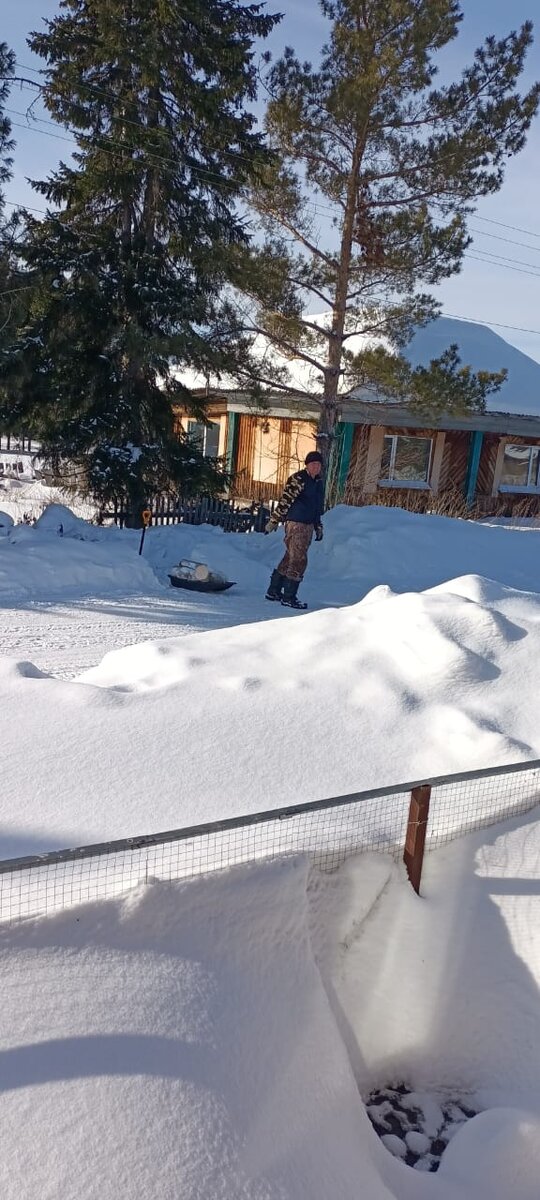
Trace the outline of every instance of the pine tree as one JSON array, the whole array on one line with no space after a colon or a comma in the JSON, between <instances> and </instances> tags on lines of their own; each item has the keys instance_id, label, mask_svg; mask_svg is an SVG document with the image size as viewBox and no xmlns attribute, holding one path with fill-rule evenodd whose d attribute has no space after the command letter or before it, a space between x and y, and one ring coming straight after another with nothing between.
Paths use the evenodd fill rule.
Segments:
<instances>
[{"instance_id":1,"label":"pine tree","mask_svg":"<svg viewBox=\"0 0 540 1200\"><path fill-rule=\"evenodd\" d=\"M459 271L468 245L467 219L479 197L500 190L507 159L521 150L540 98L538 85L521 97L517 89L533 33L530 22L499 41L489 36L456 82L435 87L437 53L457 36L462 15L458 0L321 0L321 9L330 23L328 44L323 48L318 68L301 62L290 48L269 71L266 128L277 159L252 197L266 233L262 248L237 251L241 298L237 312L238 326L265 334L281 355L303 359L311 370L311 387L320 398L319 448L327 459L339 411L339 392L360 385L403 399L427 415L441 410L483 409L487 394L499 387L506 373L474 372L462 366L455 346L429 368L412 369L400 353L415 329L433 319L439 308L427 289ZM284 370L271 372L267 359L259 378L297 391ZM317 306L328 311L324 327L304 314ZM363 352L351 352L351 337L365 334ZM331 227L324 241L319 227Z\"/></svg>"},{"instance_id":2,"label":"pine tree","mask_svg":"<svg viewBox=\"0 0 540 1200\"><path fill-rule=\"evenodd\" d=\"M11 135L11 124L5 110L9 94L10 82L14 73L15 58L13 53L5 43L0 43L0 350L7 344L13 330L18 309L20 280L17 275L14 257L14 242L16 227L16 217L6 215L3 186L11 179L12 169L12 152L14 145Z\"/></svg>"},{"instance_id":3,"label":"pine tree","mask_svg":"<svg viewBox=\"0 0 540 1200\"><path fill-rule=\"evenodd\" d=\"M52 117L75 134L74 158L33 186L48 200L47 216L40 222L27 214L27 236L21 253L41 282L33 295L29 320L3 365L4 378L18 380L18 391L11 391L14 410L42 441L44 456L60 477L103 502L125 498L136 514L160 490L215 490L223 481L216 462L210 462L175 429L175 405L186 404L204 421L204 407L178 382L174 367L179 364L201 371L218 370L228 358L226 331L220 325L220 299L230 249L245 242L246 234L237 199L268 157L246 106L257 90L251 43L269 32L277 18L262 15L262 5L223 0L62 0L61 13L28 39L31 49L46 61L42 98Z\"/></svg>"}]
</instances>

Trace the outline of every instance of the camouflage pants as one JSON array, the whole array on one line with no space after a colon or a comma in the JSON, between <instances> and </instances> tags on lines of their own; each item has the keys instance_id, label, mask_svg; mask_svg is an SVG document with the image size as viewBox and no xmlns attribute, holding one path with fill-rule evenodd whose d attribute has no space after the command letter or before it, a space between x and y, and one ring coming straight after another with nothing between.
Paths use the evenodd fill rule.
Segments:
<instances>
[{"instance_id":1,"label":"camouflage pants","mask_svg":"<svg viewBox=\"0 0 540 1200\"><path fill-rule=\"evenodd\" d=\"M307 555L314 531L313 525L288 520L285 524L285 540L286 552L277 568L278 572L287 578L298 582L302 580L307 566Z\"/></svg>"}]
</instances>

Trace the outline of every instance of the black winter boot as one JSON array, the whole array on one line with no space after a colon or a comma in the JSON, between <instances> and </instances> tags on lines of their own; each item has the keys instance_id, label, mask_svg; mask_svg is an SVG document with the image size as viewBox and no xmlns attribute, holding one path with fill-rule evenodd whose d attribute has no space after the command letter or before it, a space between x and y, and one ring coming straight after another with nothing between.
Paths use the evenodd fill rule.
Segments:
<instances>
[{"instance_id":1,"label":"black winter boot","mask_svg":"<svg viewBox=\"0 0 540 1200\"><path fill-rule=\"evenodd\" d=\"M284 582L283 595L281 601L282 605L299 610L303 610L307 609L307 604L298 600L297 597L297 593L299 585L299 581L292 580L288 578Z\"/></svg>"},{"instance_id":2,"label":"black winter boot","mask_svg":"<svg viewBox=\"0 0 540 1200\"><path fill-rule=\"evenodd\" d=\"M283 588L286 581L284 576L280 574L278 570L273 570L268 589L265 596L266 599L272 601L281 601Z\"/></svg>"}]
</instances>

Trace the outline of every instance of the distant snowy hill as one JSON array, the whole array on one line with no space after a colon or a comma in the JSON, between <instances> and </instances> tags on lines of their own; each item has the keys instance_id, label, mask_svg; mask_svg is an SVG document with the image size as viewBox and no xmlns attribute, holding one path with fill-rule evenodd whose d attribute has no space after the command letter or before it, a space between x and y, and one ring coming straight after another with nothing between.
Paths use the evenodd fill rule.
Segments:
<instances>
[{"instance_id":1,"label":"distant snowy hill","mask_svg":"<svg viewBox=\"0 0 540 1200\"><path fill-rule=\"evenodd\" d=\"M510 344L486 326L465 321L441 317L416 334L404 353L413 365L428 365L431 359L437 358L452 344L457 344L462 362L476 370L498 371L505 367L509 378L499 391L487 400L488 411L540 415L540 364ZM253 344L254 354L264 359L266 377L270 379L275 368L278 389L278 372L284 368L288 370L290 384L314 396L320 396L322 384L321 373L299 358L286 359L275 351L264 336L258 335ZM384 340L359 334L348 339L348 349L356 353L375 344L389 345ZM188 369L178 369L178 377L190 388L203 387L207 382L205 378ZM228 377L210 379L210 386L228 388L236 387L238 380ZM328 326L329 314L310 314L309 320L321 326ZM341 391L349 391L348 387L342 384ZM369 398L363 391L362 399Z\"/></svg>"},{"instance_id":2,"label":"distant snowy hill","mask_svg":"<svg viewBox=\"0 0 540 1200\"><path fill-rule=\"evenodd\" d=\"M497 371L505 367L508 371L508 379L498 392L487 400L487 410L520 414L540 415L540 364L510 344L486 326L459 320L441 317L417 333L405 351L406 356L413 365L428 364L431 359L439 357L448 346L454 343L458 345L462 362L477 370Z\"/></svg>"}]
</instances>

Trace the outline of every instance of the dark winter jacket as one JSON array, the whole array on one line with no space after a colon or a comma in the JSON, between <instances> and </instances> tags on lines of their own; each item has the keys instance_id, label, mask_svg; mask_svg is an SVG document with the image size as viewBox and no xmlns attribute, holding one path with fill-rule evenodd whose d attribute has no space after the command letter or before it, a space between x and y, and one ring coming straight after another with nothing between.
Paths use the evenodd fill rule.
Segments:
<instances>
[{"instance_id":1,"label":"dark winter jacket","mask_svg":"<svg viewBox=\"0 0 540 1200\"><path fill-rule=\"evenodd\" d=\"M324 506L324 486L320 476L312 478L306 470L302 469L289 477L286 484L281 498L272 516L275 521L293 521L305 524L313 525L316 531L322 528L321 520Z\"/></svg>"}]
</instances>

